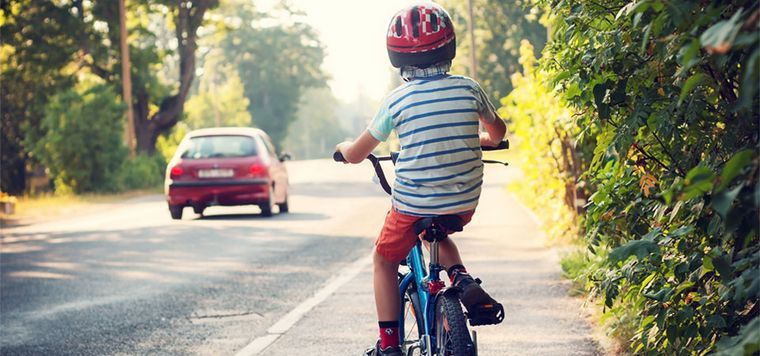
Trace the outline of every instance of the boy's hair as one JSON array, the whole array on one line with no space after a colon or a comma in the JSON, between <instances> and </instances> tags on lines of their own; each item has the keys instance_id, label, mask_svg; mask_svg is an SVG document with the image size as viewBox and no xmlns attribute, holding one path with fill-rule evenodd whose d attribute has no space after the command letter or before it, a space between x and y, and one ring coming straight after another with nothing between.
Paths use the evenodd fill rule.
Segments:
<instances>
[{"instance_id":1,"label":"boy's hair","mask_svg":"<svg viewBox=\"0 0 760 356\"><path fill-rule=\"evenodd\" d=\"M456 41L454 28L449 15L444 8L434 2L424 2L408 6L396 13L390 22L387 34L387 49L391 63L394 67L413 66L420 68L425 68L440 62L450 61L456 56Z\"/></svg>"}]
</instances>

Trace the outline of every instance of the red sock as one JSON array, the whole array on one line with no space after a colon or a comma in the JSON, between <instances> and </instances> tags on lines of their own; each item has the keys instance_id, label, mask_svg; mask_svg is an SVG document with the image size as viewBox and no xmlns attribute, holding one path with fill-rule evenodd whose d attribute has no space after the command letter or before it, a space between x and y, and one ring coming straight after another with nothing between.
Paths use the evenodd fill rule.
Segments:
<instances>
[{"instance_id":1,"label":"red sock","mask_svg":"<svg viewBox=\"0 0 760 356\"><path fill-rule=\"evenodd\" d=\"M382 349L386 349L389 347L398 347L400 342L398 334L399 330L399 321L379 321L380 347Z\"/></svg>"}]
</instances>

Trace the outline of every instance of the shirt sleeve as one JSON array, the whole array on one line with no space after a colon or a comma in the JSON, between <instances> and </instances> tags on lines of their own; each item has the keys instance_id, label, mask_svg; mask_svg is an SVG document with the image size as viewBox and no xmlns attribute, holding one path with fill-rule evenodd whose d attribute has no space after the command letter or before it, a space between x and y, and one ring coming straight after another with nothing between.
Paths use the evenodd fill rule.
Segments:
<instances>
[{"instance_id":1,"label":"shirt sleeve","mask_svg":"<svg viewBox=\"0 0 760 356\"><path fill-rule=\"evenodd\" d=\"M498 119L501 119L498 114L496 109L482 88L478 83L475 83L475 88L477 99L477 108L478 112L481 116L482 120L486 122L493 122Z\"/></svg>"},{"instance_id":2,"label":"shirt sleeve","mask_svg":"<svg viewBox=\"0 0 760 356\"><path fill-rule=\"evenodd\" d=\"M377 113L372 120L371 120L367 129L372 136L379 141L383 142L387 140L393 128L393 123L392 118L385 102L384 101Z\"/></svg>"}]
</instances>

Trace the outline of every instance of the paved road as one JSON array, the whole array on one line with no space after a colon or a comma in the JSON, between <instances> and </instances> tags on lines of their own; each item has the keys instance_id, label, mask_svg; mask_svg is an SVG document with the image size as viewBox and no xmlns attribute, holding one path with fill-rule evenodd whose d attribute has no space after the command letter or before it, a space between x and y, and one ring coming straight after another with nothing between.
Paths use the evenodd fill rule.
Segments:
<instances>
[{"instance_id":1,"label":"paved road","mask_svg":"<svg viewBox=\"0 0 760 356\"><path fill-rule=\"evenodd\" d=\"M291 213L263 219L255 207L210 208L202 218L188 210L183 221L171 221L161 196L144 197L119 204L103 204L97 213L2 230L0 250L0 354L233 354L255 340L266 337L271 326L323 287L325 282L368 254L389 202L371 179L370 167L339 165L326 161L289 162L292 186ZM566 285L560 281L555 252L544 248L536 226L525 211L502 189L511 172L499 167L489 167L482 205L468 230L458 237L469 269L484 279L487 287L506 304L508 319L502 326L480 329L481 355L591 355L597 353L577 301L566 296ZM328 299L316 306L260 354L265 355L354 355L376 338L369 268L365 268Z\"/></svg>"}]
</instances>

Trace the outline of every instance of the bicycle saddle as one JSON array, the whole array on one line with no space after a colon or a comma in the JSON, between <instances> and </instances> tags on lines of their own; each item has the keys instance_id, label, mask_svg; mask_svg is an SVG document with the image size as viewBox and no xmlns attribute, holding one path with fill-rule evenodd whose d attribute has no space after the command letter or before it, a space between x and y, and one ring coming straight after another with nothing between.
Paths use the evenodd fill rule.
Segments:
<instances>
[{"instance_id":1,"label":"bicycle saddle","mask_svg":"<svg viewBox=\"0 0 760 356\"><path fill-rule=\"evenodd\" d=\"M416 235L420 235L424 230L426 232L424 239L429 242L436 241L440 241L446 238L449 232L458 232L463 230L462 219L457 215L443 215L439 216L422 218L414 223L414 231Z\"/></svg>"}]
</instances>

